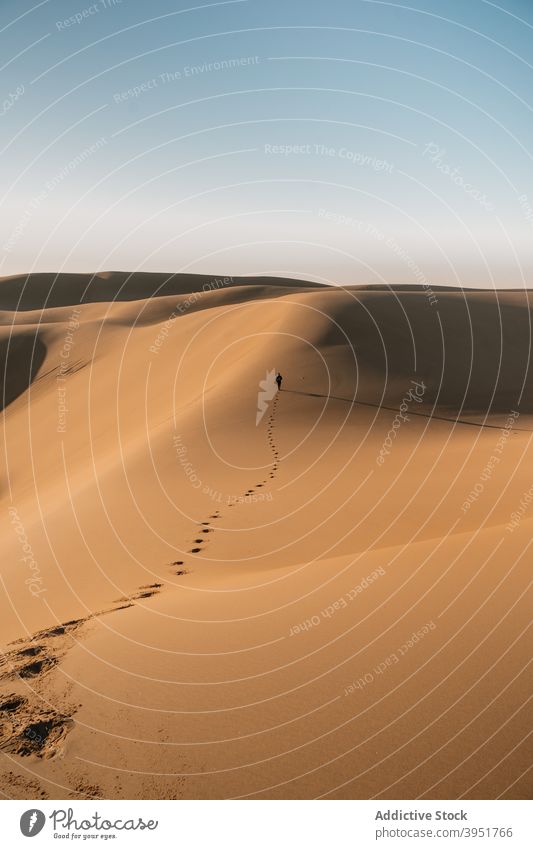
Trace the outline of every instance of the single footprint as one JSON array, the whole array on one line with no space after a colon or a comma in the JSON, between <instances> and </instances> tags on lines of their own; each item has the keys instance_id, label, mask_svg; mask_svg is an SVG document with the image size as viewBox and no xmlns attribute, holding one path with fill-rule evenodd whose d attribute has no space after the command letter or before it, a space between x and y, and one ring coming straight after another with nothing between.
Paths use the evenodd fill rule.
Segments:
<instances>
[{"instance_id":1,"label":"single footprint","mask_svg":"<svg viewBox=\"0 0 533 849\"><path fill-rule=\"evenodd\" d=\"M191 551L191 553L197 553L201 552L201 549L199 548L193 548Z\"/></svg>"},{"instance_id":2,"label":"single footprint","mask_svg":"<svg viewBox=\"0 0 533 849\"><path fill-rule=\"evenodd\" d=\"M56 658L48 657L44 659L35 661L28 664L21 669L17 670L18 675L22 678L33 678L51 669L57 663Z\"/></svg>"},{"instance_id":3,"label":"single footprint","mask_svg":"<svg viewBox=\"0 0 533 849\"><path fill-rule=\"evenodd\" d=\"M51 758L60 751L60 746L69 731L73 726L73 722L70 716L57 713L52 710L42 710L25 699L21 705L13 713L8 736L2 735L0 739L1 748L8 753L23 756L35 755L40 758Z\"/></svg>"},{"instance_id":4,"label":"single footprint","mask_svg":"<svg viewBox=\"0 0 533 849\"><path fill-rule=\"evenodd\" d=\"M44 650L44 646L40 645L31 646L22 650L18 652L18 655L23 656L34 656L38 654Z\"/></svg>"},{"instance_id":5,"label":"single footprint","mask_svg":"<svg viewBox=\"0 0 533 849\"><path fill-rule=\"evenodd\" d=\"M58 636L62 636L68 632L75 629L86 620L84 619L78 619L76 620L72 620L43 631L38 632L32 636L34 637L45 638Z\"/></svg>"},{"instance_id":6,"label":"single footprint","mask_svg":"<svg viewBox=\"0 0 533 849\"><path fill-rule=\"evenodd\" d=\"M5 712L10 713L15 711L26 703L26 701L22 696L17 696L13 694L8 696L4 701L0 702L0 712Z\"/></svg>"},{"instance_id":7,"label":"single footprint","mask_svg":"<svg viewBox=\"0 0 533 849\"><path fill-rule=\"evenodd\" d=\"M202 543L205 541L201 538L199 538L194 540L195 543Z\"/></svg>"},{"instance_id":8,"label":"single footprint","mask_svg":"<svg viewBox=\"0 0 533 849\"><path fill-rule=\"evenodd\" d=\"M184 565L184 561L180 560L178 561L174 561L171 565L179 566Z\"/></svg>"}]
</instances>

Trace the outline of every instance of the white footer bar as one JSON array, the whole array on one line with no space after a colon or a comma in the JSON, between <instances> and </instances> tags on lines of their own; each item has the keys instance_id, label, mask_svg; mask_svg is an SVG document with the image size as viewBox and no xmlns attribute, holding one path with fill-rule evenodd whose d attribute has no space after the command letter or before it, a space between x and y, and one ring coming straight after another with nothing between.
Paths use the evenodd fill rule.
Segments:
<instances>
[{"instance_id":1,"label":"white footer bar","mask_svg":"<svg viewBox=\"0 0 533 849\"><path fill-rule=\"evenodd\" d=\"M309 849L325 849L330 846L363 849L370 846L418 849L447 849L453 847L475 847L487 849L531 849L533 845L533 804L525 801L420 801L153 801L39 801L33 806L29 801L1 801L2 843L5 847L25 846L96 845L185 847L189 849L286 849L290 847ZM27 842L34 837L36 843Z\"/></svg>"}]
</instances>

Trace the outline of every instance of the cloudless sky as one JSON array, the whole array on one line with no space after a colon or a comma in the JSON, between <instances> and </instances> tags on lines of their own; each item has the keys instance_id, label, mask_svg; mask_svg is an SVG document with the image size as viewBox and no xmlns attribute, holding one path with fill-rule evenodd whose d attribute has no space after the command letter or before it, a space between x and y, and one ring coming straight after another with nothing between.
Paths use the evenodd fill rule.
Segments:
<instances>
[{"instance_id":1,"label":"cloudless sky","mask_svg":"<svg viewBox=\"0 0 533 849\"><path fill-rule=\"evenodd\" d=\"M156 270L235 274L279 274L340 283L424 281L479 286L531 286L533 227L533 3L528 0L412 0L406 3L371 0L271 0L234 0L217 3L121 0L40 0L3 0L0 7L1 83L0 124L0 275L36 271Z\"/></svg>"}]
</instances>

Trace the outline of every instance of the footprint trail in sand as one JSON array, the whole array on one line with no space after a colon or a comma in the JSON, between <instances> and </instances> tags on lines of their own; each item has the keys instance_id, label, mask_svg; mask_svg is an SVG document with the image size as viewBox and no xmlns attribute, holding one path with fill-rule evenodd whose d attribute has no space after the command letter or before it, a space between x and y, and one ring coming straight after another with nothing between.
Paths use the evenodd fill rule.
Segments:
<instances>
[{"instance_id":1,"label":"footprint trail in sand","mask_svg":"<svg viewBox=\"0 0 533 849\"><path fill-rule=\"evenodd\" d=\"M279 466L279 453L274 439L275 419L279 394L278 392L274 399L271 412L268 419L267 435L267 439L270 451L272 455L272 460L268 477L257 483L251 488L247 489L240 497L233 502L227 505L230 509L244 502L252 496L258 488L262 488L272 482L276 476ZM189 554L199 554L206 550L204 545L208 542L209 535L215 532L216 528L211 527L211 521L224 518L220 510L217 511L206 519L200 521L196 524L201 528L200 532L206 536L193 539L194 547L189 550ZM181 575L187 574L186 563L182 560L176 560L171 565L180 567L174 574Z\"/></svg>"},{"instance_id":2,"label":"footprint trail in sand","mask_svg":"<svg viewBox=\"0 0 533 849\"><path fill-rule=\"evenodd\" d=\"M5 652L0 659L0 687L9 681L11 688L25 684L24 692L0 692L0 750L9 754L50 758L61 754L64 741L68 733L75 726L73 718L78 706L70 703L66 698L59 700L53 708L41 690L47 676L58 664L70 648L76 644L76 632L96 618L126 608L133 607L135 600L148 598L158 593L163 585L159 583L140 586L137 592L116 600L112 608L100 611L83 618L68 621L12 642L13 648Z\"/></svg>"}]
</instances>

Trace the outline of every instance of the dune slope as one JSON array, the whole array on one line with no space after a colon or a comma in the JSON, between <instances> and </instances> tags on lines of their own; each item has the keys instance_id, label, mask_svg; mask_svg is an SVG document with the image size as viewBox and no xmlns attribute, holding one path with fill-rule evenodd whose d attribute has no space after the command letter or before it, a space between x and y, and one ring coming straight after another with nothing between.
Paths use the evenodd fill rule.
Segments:
<instances>
[{"instance_id":1,"label":"dune slope","mask_svg":"<svg viewBox=\"0 0 533 849\"><path fill-rule=\"evenodd\" d=\"M6 797L93 798L526 798L530 794L528 738L531 502L531 295L527 292L436 290L435 304L417 287L339 289L286 279L104 273L96 275L38 275L0 280L0 368L3 379L2 563L0 789ZM272 368L284 374L281 393L272 390Z\"/></svg>"}]
</instances>

